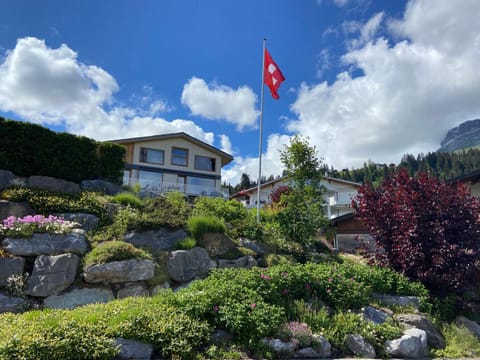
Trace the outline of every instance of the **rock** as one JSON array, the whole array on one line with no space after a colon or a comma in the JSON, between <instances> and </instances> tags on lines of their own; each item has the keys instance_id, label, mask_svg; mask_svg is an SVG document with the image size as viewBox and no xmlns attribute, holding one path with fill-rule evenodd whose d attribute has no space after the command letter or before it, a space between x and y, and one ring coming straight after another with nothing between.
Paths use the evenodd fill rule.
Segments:
<instances>
[{"instance_id":1,"label":"rock","mask_svg":"<svg viewBox=\"0 0 480 360\"><path fill-rule=\"evenodd\" d=\"M11 171L7 170L0 170L0 190L6 189L7 188L12 185L12 183L15 178L15 176Z\"/></svg>"},{"instance_id":2,"label":"rock","mask_svg":"<svg viewBox=\"0 0 480 360\"><path fill-rule=\"evenodd\" d=\"M178 250L171 253L167 261L167 269L169 274L172 279L178 282L187 282L193 279L201 278L206 276L210 270L217 265L210 259L205 249L198 247L188 250Z\"/></svg>"},{"instance_id":3,"label":"rock","mask_svg":"<svg viewBox=\"0 0 480 360\"><path fill-rule=\"evenodd\" d=\"M198 245L202 247L206 250L210 257L214 258L218 256L226 253L235 247L235 243L227 236L221 233L207 233L202 236L203 237L199 240Z\"/></svg>"},{"instance_id":4,"label":"rock","mask_svg":"<svg viewBox=\"0 0 480 360\"><path fill-rule=\"evenodd\" d=\"M286 355L291 354L295 351L296 345L292 342L284 342L279 339L272 339L264 338L263 340L262 338L262 343L272 348L273 351L278 354Z\"/></svg>"},{"instance_id":5,"label":"rock","mask_svg":"<svg viewBox=\"0 0 480 360\"><path fill-rule=\"evenodd\" d=\"M389 295L373 294L373 297L386 305L409 306L413 307L418 310L420 306L420 303L418 297L410 296L395 296Z\"/></svg>"},{"instance_id":6,"label":"rock","mask_svg":"<svg viewBox=\"0 0 480 360\"><path fill-rule=\"evenodd\" d=\"M256 261L252 256L249 255L233 260L218 259L218 267L221 268L251 268L258 265L257 261Z\"/></svg>"},{"instance_id":7,"label":"rock","mask_svg":"<svg viewBox=\"0 0 480 360\"><path fill-rule=\"evenodd\" d=\"M6 286L8 277L13 275L22 276L24 271L25 259L21 257L14 257L10 258L4 257L0 257L0 287Z\"/></svg>"},{"instance_id":8,"label":"rock","mask_svg":"<svg viewBox=\"0 0 480 360\"><path fill-rule=\"evenodd\" d=\"M385 350L388 355L400 357L413 358L420 358L426 356L428 352L427 341L427 335L425 331L420 329L414 328L404 330L404 334L401 338L385 342Z\"/></svg>"},{"instance_id":9,"label":"rock","mask_svg":"<svg viewBox=\"0 0 480 360\"><path fill-rule=\"evenodd\" d=\"M325 338L322 336L317 334L313 334L312 337L313 341L312 342L313 346L318 353L319 353L319 357L327 358L331 356L331 345L329 341Z\"/></svg>"},{"instance_id":10,"label":"rock","mask_svg":"<svg viewBox=\"0 0 480 360\"><path fill-rule=\"evenodd\" d=\"M107 195L115 195L123 191L122 186L107 181L101 180L85 180L80 183L80 187L82 190L96 192L100 192Z\"/></svg>"},{"instance_id":11,"label":"rock","mask_svg":"<svg viewBox=\"0 0 480 360\"><path fill-rule=\"evenodd\" d=\"M149 294L147 287L142 283L139 283L135 284L130 284L120 289L117 293L117 298L136 297L148 296Z\"/></svg>"},{"instance_id":12,"label":"rock","mask_svg":"<svg viewBox=\"0 0 480 360\"><path fill-rule=\"evenodd\" d=\"M52 177L44 176L31 176L27 178L27 187L32 188L36 188L45 189L54 192L60 193L79 194L81 191L80 186L76 183L61 179L57 179Z\"/></svg>"},{"instance_id":13,"label":"rock","mask_svg":"<svg viewBox=\"0 0 480 360\"><path fill-rule=\"evenodd\" d=\"M12 313L19 313L24 311L27 305L26 300L22 298L15 297L11 297L1 294L0 295L0 314L9 312Z\"/></svg>"},{"instance_id":14,"label":"rock","mask_svg":"<svg viewBox=\"0 0 480 360\"><path fill-rule=\"evenodd\" d=\"M387 319L391 317L390 315L385 312L375 308L371 306L366 306L368 307L365 307L363 312L364 318L376 324L380 324L384 323Z\"/></svg>"},{"instance_id":15,"label":"rock","mask_svg":"<svg viewBox=\"0 0 480 360\"><path fill-rule=\"evenodd\" d=\"M212 334L210 339L212 344L219 346L230 343L233 339L233 335L230 333L224 330L220 329L216 329L214 333Z\"/></svg>"},{"instance_id":16,"label":"rock","mask_svg":"<svg viewBox=\"0 0 480 360\"><path fill-rule=\"evenodd\" d=\"M130 259L132 260L116 261L103 264L94 265L84 269L84 280L89 283L97 283L101 282L112 283L121 283L148 280L154 276L154 263L150 260L144 260Z\"/></svg>"},{"instance_id":17,"label":"rock","mask_svg":"<svg viewBox=\"0 0 480 360\"><path fill-rule=\"evenodd\" d=\"M318 359L323 358L323 355L318 351L312 347L305 347L307 348L302 348L296 351L294 355L295 358L308 359Z\"/></svg>"},{"instance_id":18,"label":"rock","mask_svg":"<svg viewBox=\"0 0 480 360\"><path fill-rule=\"evenodd\" d=\"M67 293L59 295L53 295L45 298L43 303L45 308L60 309L72 309L76 307L94 303L106 303L115 299L115 298L111 289L103 288L83 288L81 289L75 289Z\"/></svg>"},{"instance_id":19,"label":"rock","mask_svg":"<svg viewBox=\"0 0 480 360\"><path fill-rule=\"evenodd\" d=\"M245 248L249 249L253 251L259 255L261 255L265 254L265 252L263 248L254 241L244 238L240 238L239 241L239 245Z\"/></svg>"},{"instance_id":20,"label":"rock","mask_svg":"<svg viewBox=\"0 0 480 360\"><path fill-rule=\"evenodd\" d=\"M82 229L86 231L89 231L95 229L98 225L99 221L98 217L92 214L82 213L57 213L52 215L55 215L53 216L61 217L65 220L73 222L76 222L80 224Z\"/></svg>"},{"instance_id":21,"label":"rock","mask_svg":"<svg viewBox=\"0 0 480 360\"><path fill-rule=\"evenodd\" d=\"M57 294L69 287L75 279L80 259L77 255L71 254L64 254L55 256L41 255L35 259L32 275L28 278L25 294L38 297L46 297L50 295Z\"/></svg>"},{"instance_id":22,"label":"rock","mask_svg":"<svg viewBox=\"0 0 480 360\"><path fill-rule=\"evenodd\" d=\"M374 347L370 343L366 342L362 336L357 334L349 334L346 339L346 346L355 356L367 358L376 358L376 353Z\"/></svg>"},{"instance_id":23,"label":"rock","mask_svg":"<svg viewBox=\"0 0 480 360\"><path fill-rule=\"evenodd\" d=\"M153 349L152 345L132 340L121 338L116 338L115 343L119 348L119 353L114 359L123 360L131 359L142 360L150 360L152 355Z\"/></svg>"},{"instance_id":24,"label":"rock","mask_svg":"<svg viewBox=\"0 0 480 360\"><path fill-rule=\"evenodd\" d=\"M416 328L423 330L427 333L427 343L430 348L439 349L444 349L446 345L444 337L431 321L426 317L422 315L414 314L401 314L396 316L396 320L408 326Z\"/></svg>"},{"instance_id":25,"label":"rock","mask_svg":"<svg viewBox=\"0 0 480 360\"><path fill-rule=\"evenodd\" d=\"M181 229L173 231L166 229L160 229L158 230L152 230L144 232L132 232L128 234L124 237L124 241L132 244L137 247L142 248L148 249L150 252L155 253L161 251L174 249L177 243L187 237L185 230Z\"/></svg>"},{"instance_id":26,"label":"rock","mask_svg":"<svg viewBox=\"0 0 480 360\"><path fill-rule=\"evenodd\" d=\"M458 325L463 326L469 330L471 332L477 337L480 339L480 326L477 322L470 320L467 318L463 316L457 316L455 320L455 321Z\"/></svg>"},{"instance_id":27,"label":"rock","mask_svg":"<svg viewBox=\"0 0 480 360\"><path fill-rule=\"evenodd\" d=\"M22 218L28 215L32 215L35 213L34 211L27 202L15 202L4 200L0 200L0 221L2 221L10 216L14 216L18 218Z\"/></svg>"},{"instance_id":28,"label":"rock","mask_svg":"<svg viewBox=\"0 0 480 360\"><path fill-rule=\"evenodd\" d=\"M151 292L152 295L156 295L157 294L161 291L165 289L169 289L170 288L170 284L167 282L165 282L161 284L154 287Z\"/></svg>"},{"instance_id":29,"label":"rock","mask_svg":"<svg viewBox=\"0 0 480 360\"><path fill-rule=\"evenodd\" d=\"M34 233L32 237L27 239L23 238L5 238L2 243L5 250L11 254L23 256L48 255L53 255L67 253L73 253L81 255L85 254L87 251L87 245L85 237L85 231L79 229L74 229L71 233L65 234Z\"/></svg>"}]
</instances>

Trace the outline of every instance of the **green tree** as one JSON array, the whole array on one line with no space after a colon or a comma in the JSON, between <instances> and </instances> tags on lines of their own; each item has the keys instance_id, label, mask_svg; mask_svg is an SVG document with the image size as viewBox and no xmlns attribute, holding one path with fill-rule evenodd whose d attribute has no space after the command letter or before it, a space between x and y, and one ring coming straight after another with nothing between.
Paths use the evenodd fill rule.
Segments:
<instances>
[{"instance_id":1,"label":"green tree","mask_svg":"<svg viewBox=\"0 0 480 360\"><path fill-rule=\"evenodd\" d=\"M316 154L316 148L309 145L308 140L295 135L281 152L280 157L285 169L286 175L290 178L291 182L290 191L283 193L280 199L282 206L277 216L281 231L286 238L295 242L305 245L311 242L314 236L321 227L326 225L328 221L323 213L323 189L320 184L321 178L321 172L319 171L321 163Z\"/></svg>"}]
</instances>

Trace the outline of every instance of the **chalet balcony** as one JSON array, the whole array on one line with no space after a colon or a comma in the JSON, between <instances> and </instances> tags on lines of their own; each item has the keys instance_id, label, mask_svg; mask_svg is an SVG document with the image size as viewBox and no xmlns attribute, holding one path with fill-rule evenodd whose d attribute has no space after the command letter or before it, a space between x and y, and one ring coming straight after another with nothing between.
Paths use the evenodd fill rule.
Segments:
<instances>
[{"instance_id":1,"label":"chalet balcony","mask_svg":"<svg viewBox=\"0 0 480 360\"><path fill-rule=\"evenodd\" d=\"M331 193L327 194L328 198L327 203L329 206L344 207L350 207L352 199L354 198L356 194L355 193L347 192L337 192L335 193Z\"/></svg>"}]
</instances>

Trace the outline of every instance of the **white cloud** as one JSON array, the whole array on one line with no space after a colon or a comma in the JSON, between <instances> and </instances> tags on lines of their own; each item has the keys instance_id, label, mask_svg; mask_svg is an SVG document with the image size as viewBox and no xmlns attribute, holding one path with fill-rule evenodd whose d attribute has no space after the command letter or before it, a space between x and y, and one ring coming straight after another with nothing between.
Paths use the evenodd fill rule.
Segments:
<instances>
[{"instance_id":1,"label":"white cloud","mask_svg":"<svg viewBox=\"0 0 480 360\"><path fill-rule=\"evenodd\" d=\"M63 125L66 131L100 140L113 139L183 131L210 144L214 142L214 133L205 132L192 121L180 119L169 121L156 116L159 112L171 110L168 104L154 95L153 91L149 86L143 88L137 107L107 106L115 103L113 94L119 90L116 80L104 70L95 66L87 66L77 60L77 53L64 44L56 49L49 48L43 40L31 37L18 40L15 48L7 52L5 57L0 61L0 109L18 114L25 120L45 125L52 124Z\"/></svg>"},{"instance_id":2,"label":"white cloud","mask_svg":"<svg viewBox=\"0 0 480 360\"><path fill-rule=\"evenodd\" d=\"M259 111L255 110L255 105L257 98L254 92L246 86L242 86L235 90L229 87L214 83L208 84L202 79L193 76L185 85L182 94L181 100L184 105L188 106L193 115L199 115L211 120L224 120L237 126L237 129L241 130L246 127L255 127L257 119L259 115Z\"/></svg>"},{"instance_id":3,"label":"white cloud","mask_svg":"<svg viewBox=\"0 0 480 360\"><path fill-rule=\"evenodd\" d=\"M225 134L220 134L219 136L221 145L220 149L225 152L229 154L233 154L232 145L229 137Z\"/></svg>"},{"instance_id":4,"label":"white cloud","mask_svg":"<svg viewBox=\"0 0 480 360\"><path fill-rule=\"evenodd\" d=\"M262 155L262 168L261 172L262 176L268 177L271 175L278 176L282 175L283 169L280 159L280 152L289 142L290 137L288 135L272 134L268 136L267 143L267 149ZM246 157L236 156L231 167L222 171L222 181L235 185L239 183L242 173L248 174L252 180L258 180L258 166L259 168L258 157L247 156Z\"/></svg>"},{"instance_id":5,"label":"white cloud","mask_svg":"<svg viewBox=\"0 0 480 360\"><path fill-rule=\"evenodd\" d=\"M312 143L329 164L338 168L360 166L369 159L380 162L399 162L402 154L435 151L447 130L461 122L479 116L480 72L477 67L480 56L480 23L475 18L480 12L480 2L473 0L436 0L433 7L431 1L419 0L409 3L403 19L391 22L389 27L408 39L392 45L382 38L367 42L358 48L347 53L342 58L345 66L358 68L363 75L354 78L347 72L340 73L331 85L325 83L301 85L298 97L290 108L298 116L288 124L288 130L302 134L309 134ZM374 21L370 29L377 28Z\"/></svg>"},{"instance_id":6,"label":"white cloud","mask_svg":"<svg viewBox=\"0 0 480 360\"><path fill-rule=\"evenodd\" d=\"M352 50L362 47L373 39L380 25L384 15L384 13L380 12L371 17L368 21L364 24L354 21L347 22L343 24L344 31L347 33L351 33L360 32L360 36L358 38L347 40L347 49Z\"/></svg>"}]
</instances>

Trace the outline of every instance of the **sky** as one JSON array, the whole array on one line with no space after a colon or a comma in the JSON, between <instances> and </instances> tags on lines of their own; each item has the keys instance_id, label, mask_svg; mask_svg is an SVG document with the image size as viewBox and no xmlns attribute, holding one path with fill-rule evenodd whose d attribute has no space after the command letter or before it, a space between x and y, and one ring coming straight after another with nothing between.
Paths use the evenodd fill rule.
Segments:
<instances>
[{"instance_id":1,"label":"sky","mask_svg":"<svg viewBox=\"0 0 480 360\"><path fill-rule=\"evenodd\" d=\"M0 0L0 116L39 124L54 130L89 137L99 141L176 132L185 132L234 156L234 161L222 169L222 181L236 186L245 172L253 179L258 177L259 132L261 102L263 42L286 78L279 90L280 99L274 100L266 87L263 105L262 176L281 175L280 153L296 134L308 139L322 162L337 169L362 167L365 162L399 163L403 155L436 151L448 130L467 120L480 118L480 20L480 0L245 0L238 2L223 0L101 0L66 1L62 0Z\"/></svg>"}]
</instances>

